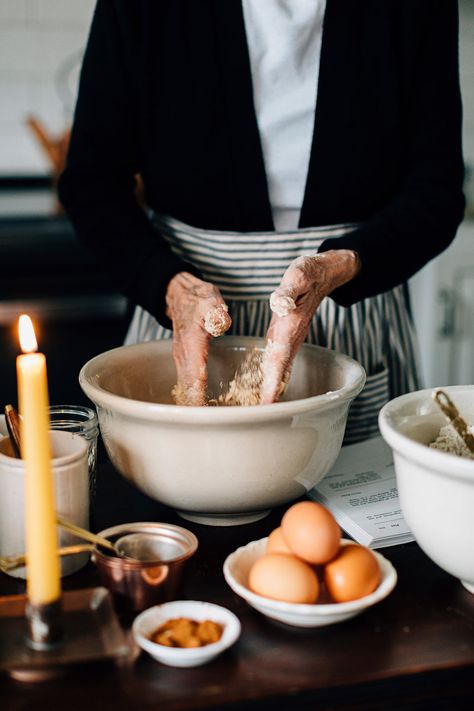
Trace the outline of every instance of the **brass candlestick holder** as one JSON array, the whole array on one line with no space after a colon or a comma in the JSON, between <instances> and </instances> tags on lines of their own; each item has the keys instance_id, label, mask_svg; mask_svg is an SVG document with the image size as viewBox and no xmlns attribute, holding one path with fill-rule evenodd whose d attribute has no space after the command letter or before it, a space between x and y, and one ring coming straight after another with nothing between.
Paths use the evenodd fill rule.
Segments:
<instances>
[{"instance_id":1,"label":"brass candlestick holder","mask_svg":"<svg viewBox=\"0 0 474 711\"><path fill-rule=\"evenodd\" d=\"M46 604L33 604L29 600L25 607L25 614L27 621L27 626L28 632L26 640L27 645L32 649L39 652L48 652L52 650L61 643L63 636L62 609L60 599Z\"/></svg>"},{"instance_id":2,"label":"brass candlestick holder","mask_svg":"<svg viewBox=\"0 0 474 711\"><path fill-rule=\"evenodd\" d=\"M14 679L25 682L33 682L47 680L64 672L73 664L109 660L124 661L133 657L136 651L133 644L129 643L117 619L109 592L103 587L63 592L60 601L51 605L35 607L29 606L26 594L0 598L0 671L7 671Z\"/></svg>"}]
</instances>

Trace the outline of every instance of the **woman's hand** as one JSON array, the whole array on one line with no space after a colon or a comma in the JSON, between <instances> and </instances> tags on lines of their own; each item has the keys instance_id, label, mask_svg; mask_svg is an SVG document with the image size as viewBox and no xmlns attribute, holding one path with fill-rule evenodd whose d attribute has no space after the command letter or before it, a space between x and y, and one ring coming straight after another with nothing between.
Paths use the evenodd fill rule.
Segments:
<instances>
[{"instance_id":1,"label":"woman's hand","mask_svg":"<svg viewBox=\"0 0 474 711\"><path fill-rule=\"evenodd\" d=\"M267 341L263 364L263 383L261 393L261 404L267 404L277 401L290 376L293 361L299 348L306 338L311 321L322 300L338 287L349 281L356 276L360 268L360 262L357 254L350 250L331 250L314 256L302 256L294 260L287 269L277 290L272 293L270 300L273 315L267 334Z\"/></svg>"},{"instance_id":2,"label":"woman's hand","mask_svg":"<svg viewBox=\"0 0 474 711\"><path fill-rule=\"evenodd\" d=\"M174 390L175 404L201 406L206 404L207 364L210 338L226 333L232 322L225 303L217 287L186 272L180 272L171 279L166 292L167 314L173 324L173 355L177 371L177 384Z\"/></svg>"}]
</instances>

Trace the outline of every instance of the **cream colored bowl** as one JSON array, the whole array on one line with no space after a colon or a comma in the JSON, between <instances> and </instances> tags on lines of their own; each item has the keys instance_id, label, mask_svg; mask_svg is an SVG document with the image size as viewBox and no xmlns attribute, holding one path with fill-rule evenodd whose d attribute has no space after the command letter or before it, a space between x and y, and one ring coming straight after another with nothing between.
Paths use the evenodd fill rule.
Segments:
<instances>
[{"instance_id":1,"label":"cream colored bowl","mask_svg":"<svg viewBox=\"0 0 474 711\"><path fill-rule=\"evenodd\" d=\"M146 494L176 509L184 517L197 522L224 525L253 521L266 515L271 507L286 503L302 495L320 481L336 460L343 438L349 405L365 384L365 371L354 359L326 349L305 344L298 353L284 401L272 405L240 407L183 407L172 404L171 390L176 381L171 342L165 340L118 348L95 357L82 368L79 378L81 387L97 408L101 433L111 461L124 476ZM221 382L229 382L248 349L264 347L264 340L246 337L224 337L213 342L209 358L209 387L214 396L219 392Z\"/></svg>"},{"instance_id":2,"label":"cream colored bowl","mask_svg":"<svg viewBox=\"0 0 474 711\"><path fill-rule=\"evenodd\" d=\"M420 546L431 559L446 571L459 578L467 589L474 594L474 461L430 448L428 444L436 439L440 428L446 421L432 397L436 389L427 389L401 396L391 401L381 409L379 424L382 435L393 450L400 504L407 523ZM443 387L469 424L474 424L474 385Z\"/></svg>"}]
</instances>

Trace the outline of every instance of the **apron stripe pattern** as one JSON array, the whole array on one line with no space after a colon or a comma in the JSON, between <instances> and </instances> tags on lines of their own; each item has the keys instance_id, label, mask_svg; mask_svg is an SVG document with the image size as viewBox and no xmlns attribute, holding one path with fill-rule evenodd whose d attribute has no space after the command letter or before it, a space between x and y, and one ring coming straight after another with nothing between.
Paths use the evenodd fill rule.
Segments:
<instances>
[{"instance_id":1,"label":"apron stripe pattern","mask_svg":"<svg viewBox=\"0 0 474 711\"><path fill-rule=\"evenodd\" d=\"M219 288L228 306L233 321L229 334L265 337L272 314L269 304L269 296L278 286L284 272L292 260L299 256L316 254L324 238L344 235L357 225L340 225L317 228L306 228L284 233L268 232L249 233L223 232L194 228L172 218L160 216L154 218L155 225L174 253L198 268L205 279ZM339 306L330 298L324 299L311 323L307 342L345 353L362 364L367 374L367 381L363 391L351 405L344 442L354 442L378 434L378 411L390 398L420 388L417 350L413 324L409 312L405 287L400 287L357 303L348 308ZM172 331L163 327L147 312L136 306L125 344L172 337Z\"/></svg>"}]
</instances>

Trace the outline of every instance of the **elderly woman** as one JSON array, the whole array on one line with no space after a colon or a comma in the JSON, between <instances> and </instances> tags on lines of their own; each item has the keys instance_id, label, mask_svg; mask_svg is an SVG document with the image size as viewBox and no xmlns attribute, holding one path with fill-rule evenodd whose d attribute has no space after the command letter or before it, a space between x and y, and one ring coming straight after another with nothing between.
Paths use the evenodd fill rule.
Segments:
<instances>
[{"instance_id":1,"label":"elderly woman","mask_svg":"<svg viewBox=\"0 0 474 711\"><path fill-rule=\"evenodd\" d=\"M419 386L416 351L405 281L450 243L463 216L460 91L458 78L457 3L452 0L138 0L98 0L84 62L67 166L60 182L60 197L81 239L97 253L136 308L126 342L173 337L179 389L189 404L204 404L209 340L220 332L266 336L269 363L262 391L262 402L274 402L300 344L305 340L347 353L362 363L368 373L367 386L350 411L348 439L359 439L377 432L377 412L387 399ZM135 175L141 174L147 210L135 199Z\"/></svg>"}]
</instances>

